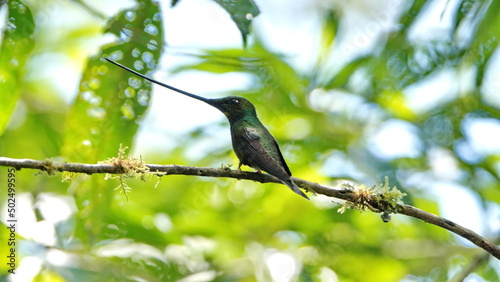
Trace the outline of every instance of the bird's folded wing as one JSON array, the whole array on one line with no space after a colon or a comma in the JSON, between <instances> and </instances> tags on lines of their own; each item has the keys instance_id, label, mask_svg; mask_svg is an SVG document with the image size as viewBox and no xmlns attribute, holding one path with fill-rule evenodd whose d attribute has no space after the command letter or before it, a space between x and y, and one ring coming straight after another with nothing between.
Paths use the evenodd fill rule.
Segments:
<instances>
[{"instance_id":1,"label":"bird's folded wing","mask_svg":"<svg viewBox=\"0 0 500 282\"><path fill-rule=\"evenodd\" d=\"M251 164L264 171L281 179L292 175L283 157L276 140L271 136L270 140L264 140L257 130L251 127L239 129L242 130L241 135L243 138L243 146L246 154ZM272 154L277 156L274 159Z\"/></svg>"}]
</instances>

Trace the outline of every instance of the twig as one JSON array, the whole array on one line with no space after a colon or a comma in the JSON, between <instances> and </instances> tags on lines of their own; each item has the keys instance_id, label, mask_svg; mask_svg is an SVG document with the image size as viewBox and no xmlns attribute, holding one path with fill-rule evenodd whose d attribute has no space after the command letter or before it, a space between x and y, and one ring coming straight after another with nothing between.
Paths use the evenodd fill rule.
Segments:
<instances>
[{"instance_id":1,"label":"twig","mask_svg":"<svg viewBox=\"0 0 500 282\"><path fill-rule=\"evenodd\" d=\"M449 281L450 282L458 282L465 281L466 278L480 266L484 264L488 261L489 256L488 253L480 253L482 254L476 256L471 259L471 263L468 265L462 268L462 270L455 274Z\"/></svg>"},{"instance_id":2,"label":"twig","mask_svg":"<svg viewBox=\"0 0 500 282\"><path fill-rule=\"evenodd\" d=\"M362 203L372 211L379 212L387 216L388 213L397 213L402 214L422 220L426 222L446 229L470 241L494 256L500 260L500 248L491 242L474 232L453 222L409 205L401 204L396 204L394 208L388 209L386 204L379 199L367 197L362 193L358 193L356 190L348 188L342 189L336 189L294 177L294 182L300 187L319 194L340 199L357 204ZM70 163L55 163L49 160L42 161L29 159L16 159L0 157L0 166L14 167L18 170L24 168L42 170L53 176L56 172L68 172L90 174L97 174L101 173L114 174L118 174L129 173L130 168L120 164L120 162L115 162L112 164L92 164ZM253 172L233 170L226 168L217 168L195 167L176 165L164 165L144 164L149 170L147 173L157 174L158 176L171 175L188 175L208 177L221 177L250 180L265 183L281 183L279 179L267 174Z\"/></svg>"}]
</instances>

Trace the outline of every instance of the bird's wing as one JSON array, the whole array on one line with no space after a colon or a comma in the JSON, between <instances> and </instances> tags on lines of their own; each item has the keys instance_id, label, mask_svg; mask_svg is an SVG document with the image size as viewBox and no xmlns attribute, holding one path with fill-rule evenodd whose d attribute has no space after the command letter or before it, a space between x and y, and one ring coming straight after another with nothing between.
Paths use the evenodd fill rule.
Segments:
<instances>
[{"instance_id":1,"label":"bird's wing","mask_svg":"<svg viewBox=\"0 0 500 282\"><path fill-rule=\"evenodd\" d=\"M273 136L273 141L278 153L278 155L283 166L288 175L291 176L292 174L281 152L279 145L274 137Z\"/></svg>"},{"instance_id":2,"label":"bird's wing","mask_svg":"<svg viewBox=\"0 0 500 282\"><path fill-rule=\"evenodd\" d=\"M266 132L271 138L260 138L262 137L258 130L252 127L240 128L239 136L242 136L242 144L245 157L249 165L262 170L281 179L291 175L290 171L284 159L276 141L270 134Z\"/></svg>"}]
</instances>

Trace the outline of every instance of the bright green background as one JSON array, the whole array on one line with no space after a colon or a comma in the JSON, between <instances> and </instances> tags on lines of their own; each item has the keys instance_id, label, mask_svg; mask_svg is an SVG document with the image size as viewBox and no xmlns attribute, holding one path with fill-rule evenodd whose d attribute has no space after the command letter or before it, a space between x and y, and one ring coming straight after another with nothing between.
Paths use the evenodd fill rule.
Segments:
<instances>
[{"instance_id":1,"label":"bright green background","mask_svg":"<svg viewBox=\"0 0 500 282\"><path fill-rule=\"evenodd\" d=\"M128 202L116 189L118 180L104 180L104 175L77 176L70 182L61 182L61 176L33 175L34 171L22 170L17 173L18 193L32 199L37 222L44 222L44 211L36 207L41 195L66 196L77 208L69 219L55 224L56 242L54 246L44 246L29 239L23 240L19 256L42 258L42 267L36 281L132 281L137 277L150 281L172 281L200 273L219 281L268 281L272 278L266 265L267 259L281 253L293 256L300 266L294 280L317 281L321 274L334 273L342 281L395 281L406 278L416 281L445 281L472 262L483 252L474 247L465 247L447 231L403 216L396 216L386 225L377 214L348 211L343 214L337 213L338 206L327 200L305 201L280 185L254 183L229 179L206 179L184 176L165 176L155 189L156 179L126 181L133 189ZM482 201L485 213L500 202L499 155L487 155L472 163L458 157L456 144L467 141L463 133L463 120L467 117L499 119L499 109L485 102L481 87L487 65L498 44L500 33L500 1L463 1L455 13L455 26L450 32L451 40L445 39L422 46L411 44L407 38L409 28L428 1L415 1L401 17L399 28L391 33L386 44L377 51L353 61L327 77L320 71L338 35L340 17L336 11L324 10L322 37L317 41L318 53L315 71L300 73L289 65L283 57L268 50L257 34L252 34L245 16L250 12L257 18L259 10L248 0L232 7L229 1L215 1L231 14L247 45L245 49L205 50L196 64L178 68L177 72L198 70L215 73L242 72L250 74L255 81L254 86L236 95L248 97L258 109L260 119L269 127L284 149L289 165L295 176L334 186L337 180L349 178L355 181L366 179L381 183L386 176L408 194L407 202L427 211L439 214L439 207L423 187L402 187L400 181L413 172L430 172L429 156L437 148L444 150L456 161L463 176L455 184L464 186ZM119 144L131 146L149 104L151 86L102 61L101 56L109 56L130 67L145 52L150 55L141 72L154 71L165 47L162 12L154 2L143 0L133 8L118 13L106 22L80 1L72 3L74 9L91 14L97 19L93 25L64 27L58 37L49 36L54 30L34 20L33 15L40 16L59 1L24 5L18 1L8 2L8 20L0 48L0 156L95 163L117 155ZM32 58L48 52L62 52L78 57L84 42L108 33L119 36L124 32L132 36L125 42L107 44L83 66L78 96L68 105L61 99L53 85L36 74L45 68L30 62ZM473 85L448 102L441 103L423 114L412 112L402 90L440 70L444 66L455 70L474 69ZM382 122L370 118L366 111L374 111L387 120L402 120L417 127L423 151L417 158L379 159L368 150L367 134L380 127ZM218 167L237 162L230 148L208 152L206 158L187 158L187 149L196 145L207 131L228 127L225 122L193 130L180 138L174 150L143 156L146 162ZM333 155L339 155L362 174L358 177L325 174L324 163ZM343 110L314 109L312 89L321 89L347 106ZM469 17L477 18L477 28L470 30L472 40L465 44L452 40L457 28ZM479 265L473 272L488 281L499 280L498 261L489 259ZM55 249L71 256L73 264L56 265L46 255ZM300 130L307 130L307 135L297 140L287 134L287 121L296 121ZM359 90L353 82L353 74L364 74L368 86ZM106 253L110 250L128 250L128 254ZM148 24L156 26L156 32L145 32ZM6 176L5 168L0 170L2 185ZM478 13L476 7L484 7L486 13ZM423 56L428 64L419 63Z\"/></svg>"}]
</instances>

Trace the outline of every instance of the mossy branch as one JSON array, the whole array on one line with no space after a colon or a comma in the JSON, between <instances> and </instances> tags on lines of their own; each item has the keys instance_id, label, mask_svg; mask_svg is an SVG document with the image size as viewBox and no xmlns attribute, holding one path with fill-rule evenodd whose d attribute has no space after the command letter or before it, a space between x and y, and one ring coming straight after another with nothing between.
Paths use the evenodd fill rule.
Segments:
<instances>
[{"instance_id":1,"label":"mossy branch","mask_svg":"<svg viewBox=\"0 0 500 282\"><path fill-rule=\"evenodd\" d=\"M500 248L476 233L451 221L409 205L404 204L399 201L405 195L394 188L390 188L387 182L383 185L377 187L367 188L362 185L358 186L347 184L341 184L339 189L293 177L294 182L301 188L313 193L335 198L346 201L338 211L342 212L347 208L362 210L369 210L382 214L382 219L387 223L390 219L390 214L403 214L446 229L472 242L500 260ZM49 160L16 159L0 157L0 166L13 167L17 169L34 169L47 172L50 176L59 172L93 174L105 174L117 176L123 184L123 177L143 177L148 174L161 176L176 175L187 175L209 177L218 177L250 180L262 183L281 183L279 179L267 174L245 171L233 170L226 168L193 167L178 165L164 165L146 164L139 159L124 157L121 153L118 158L113 158L98 164L66 163L56 163ZM122 189L126 192L126 187L122 187Z\"/></svg>"}]
</instances>

